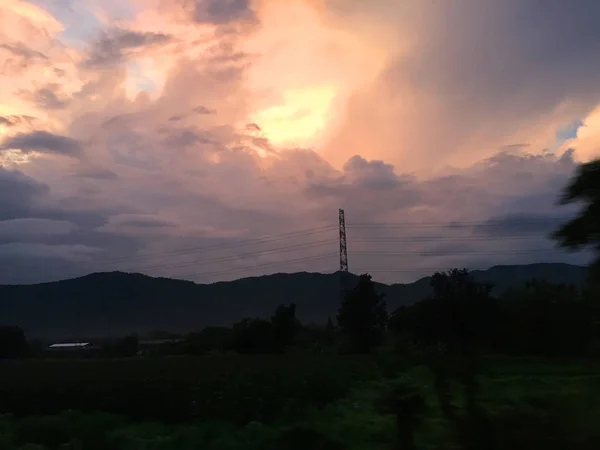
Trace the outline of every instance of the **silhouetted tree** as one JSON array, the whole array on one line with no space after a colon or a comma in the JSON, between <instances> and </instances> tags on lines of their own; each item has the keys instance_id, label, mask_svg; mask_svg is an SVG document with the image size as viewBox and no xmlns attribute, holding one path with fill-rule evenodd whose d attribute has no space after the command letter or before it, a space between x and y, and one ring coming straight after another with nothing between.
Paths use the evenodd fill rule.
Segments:
<instances>
[{"instance_id":1,"label":"silhouetted tree","mask_svg":"<svg viewBox=\"0 0 600 450\"><path fill-rule=\"evenodd\" d=\"M237 352L245 354L268 353L272 353L274 350L273 329L270 321L256 318L255 319L247 318L233 325L233 330L232 349Z\"/></svg>"},{"instance_id":2,"label":"silhouetted tree","mask_svg":"<svg viewBox=\"0 0 600 450\"><path fill-rule=\"evenodd\" d=\"M326 329L331 332L335 331L335 326L330 316L329 315L326 325Z\"/></svg>"},{"instance_id":3,"label":"silhouetted tree","mask_svg":"<svg viewBox=\"0 0 600 450\"><path fill-rule=\"evenodd\" d=\"M326 345L330 346L335 343L335 338L337 330L335 325L332 320L329 316L326 324L323 342Z\"/></svg>"},{"instance_id":4,"label":"silhouetted tree","mask_svg":"<svg viewBox=\"0 0 600 450\"><path fill-rule=\"evenodd\" d=\"M232 341L231 346L232 350L241 353L283 353L287 347L292 344L297 333L301 326L295 315L296 307L294 303L286 307L282 305L279 306L270 320L247 318L235 324L232 330Z\"/></svg>"},{"instance_id":5,"label":"silhouetted tree","mask_svg":"<svg viewBox=\"0 0 600 450\"><path fill-rule=\"evenodd\" d=\"M495 305L491 296L492 285L476 283L466 270L453 269L444 273L435 273L432 277L430 282L433 289L433 295L422 303L414 319L414 327L417 340L427 345L442 343L462 353L467 353L474 349L474 344L481 344L488 340L494 327L494 321Z\"/></svg>"},{"instance_id":6,"label":"silhouetted tree","mask_svg":"<svg viewBox=\"0 0 600 450\"><path fill-rule=\"evenodd\" d=\"M271 319L273 346L274 350L278 352L284 352L287 347L293 344L296 333L300 326L300 325L295 315L296 309L296 304L292 304L288 307L281 305L276 309L274 316Z\"/></svg>"},{"instance_id":7,"label":"silhouetted tree","mask_svg":"<svg viewBox=\"0 0 600 450\"><path fill-rule=\"evenodd\" d=\"M367 353L382 342L387 324L388 316L383 294L378 294L370 275L362 274L359 279L357 286L353 289L347 292L338 311L337 318L341 333L347 338L352 352L361 353Z\"/></svg>"},{"instance_id":8,"label":"silhouetted tree","mask_svg":"<svg viewBox=\"0 0 600 450\"><path fill-rule=\"evenodd\" d=\"M581 204L583 208L578 216L562 226L552 234L553 238L558 241L561 246L572 250L576 250L586 247L592 247L597 253L596 259L591 267L591 273L596 280L600 277L600 159L580 165L576 173L565 188L560 201L563 205L575 203Z\"/></svg>"},{"instance_id":9,"label":"silhouetted tree","mask_svg":"<svg viewBox=\"0 0 600 450\"><path fill-rule=\"evenodd\" d=\"M27 341L23 330L18 327L4 326L0 326L0 359L15 359L25 357L27 352Z\"/></svg>"},{"instance_id":10,"label":"silhouetted tree","mask_svg":"<svg viewBox=\"0 0 600 450\"><path fill-rule=\"evenodd\" d=\"M453 269L444 273L435 273L431 279L433 294L427 303L428 309L424 322L425 326L420 337L427 343L443 344L446 351L456 351L452 361L445 355L434 354L428 361L434 376L434 387L440 408L445 418L453 423L464 448L468 449L491 448L488 430L488 417L478 405L478 381L479 359L477 350L483 342L490 342L490 330L494 329L495 304L491 295L492 285L475 282L467 270ZM462 414L456 407L451 386L455 377L462 386L464 402Z\"/></svg>"},{"instance_id":11,"label":"silhouetted tree","mask_svg":"<svg viewBox=\"0 0 600 450\"><path fill-rule=\"evenodd\" d=\"M194 355L204 354L210 351L223 351L227 350L232 346L233 330L227 327L207 327L200 331L201 332L192 333L186 337L184 347L186 353Z\"/></svg>"},{"instance_id":12,"label":"silhouetted tree","mask_svg":"<svg viewBox=\"0 0 600 450\"><path fill-rule=\"evenodd\" d=\"M505 334L506 342L505 349L512 353L521 354L536 354L548 356L581 356L586 353L593 337L593 321L594 315L593 304L580 294L574 286L552 284L544 281L531 280L522 289L514 289L508 292L503 300L507 319Z\"/></svg>"}]
</instances>

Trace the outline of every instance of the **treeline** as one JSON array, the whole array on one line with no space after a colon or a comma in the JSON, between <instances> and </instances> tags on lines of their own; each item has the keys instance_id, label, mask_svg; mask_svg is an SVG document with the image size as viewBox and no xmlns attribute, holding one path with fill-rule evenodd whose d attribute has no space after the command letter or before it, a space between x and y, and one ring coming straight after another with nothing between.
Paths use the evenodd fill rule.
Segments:
<instances>
[{"instance_id":1,"label":"treeline","mask_svg":"<svg viewBox=\"0 0 600 450\"><path fill-rule=\"evenodd\" d=\"M318 353L368 353L380 347L402 351L410 348L459 347L466 342L479 351L511 355L537 355L551 357L582 357L598 351L600 312L596 289L590 287L580 290L574 287L533 280L521 288L511 290L501 297L492 296L492 286L475 282L467 270L454 269L447 272L435 273L431 280L433 295L410 306L405 306L388 313L384 296L376 291L375 284L367 274L361 276L356 286L345 294L335 319L329 318L326 325L303 325L296 317L296 305L280 305L270 318L246 318L230 327L210 327L177 339L163 339L163 343L145 347L136 335L102 342L92 354L103 357L127 357L139 354L172 355L202 355L213 352L230 352L242 354L279 354L291 351L306 351ZM15 327L0 327L0 358L19 358L44 354L37 343L27 343L23 331ZM161 333L172 338L177 336Z\"/></svg>"},{"instance_id":2,"label":"treeline","mask_svg":"<svg viewBox=\"0 0 600 450\"><path fill-rule=\"evenodd\" d=\"M424 347L439 344L456 346L468 343L478 350L509 355L536 355L550 357L582 357L597 352L598 327L600 312L596 289L590 287L580 290L572 286L554 284L544 281L531 281L521 288L510 290L500 297L495 297L491 294L493 286L476 283L466 270L455 270L444 273L435 273L431 282L434 292L432 296L409 307L401 307L392 313L388 327L395 337L397 345L416 344Z\"/></svg>"}]
</instances>

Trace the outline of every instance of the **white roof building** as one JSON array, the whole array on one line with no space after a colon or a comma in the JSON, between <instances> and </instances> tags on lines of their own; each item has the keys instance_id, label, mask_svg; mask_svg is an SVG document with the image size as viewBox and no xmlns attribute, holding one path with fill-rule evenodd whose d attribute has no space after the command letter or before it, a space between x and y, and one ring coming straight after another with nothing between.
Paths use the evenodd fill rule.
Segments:
<instances>
[{"instance_id":1,"label":"white roof building","mask_svg":"<svg viewBox=\"0 0 600 450\"><path fill-rule=\"evenodd\" d=\"M92 344L88 342L79 342L75 343L61 343L53 344L48 347L51 349L70 349L81 348L92 347Z\"/></svg>"}]
</instances>

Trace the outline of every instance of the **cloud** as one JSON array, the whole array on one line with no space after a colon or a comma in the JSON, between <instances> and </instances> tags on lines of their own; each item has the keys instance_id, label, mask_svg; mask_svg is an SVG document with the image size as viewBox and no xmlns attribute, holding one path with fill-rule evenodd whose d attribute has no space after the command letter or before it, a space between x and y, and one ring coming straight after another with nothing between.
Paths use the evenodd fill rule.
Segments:
<instances>
[{"instance_id":1,"label":"cloud","mask_svg":"<svg viewBox=\"0 0 600 450\"><path fill-rule=\"evenodd\" d=\"M578 125L575 132L575 136L565 141L561 147L562 151L571 149L580 160L587 161L600 157L600 106L589 113Z\"/></svg>"},{"instance_id":2,"label":"cloud","mask_svg":"<svg viewBox=\"0 0 600 450\"><path fill-rule=\"evenodd\" d=\"M85 167L85 168L78 170L75 175L79 177L89 178L99 180L118 180L118 175L114 172L108 169L100 167Z\"/></svg>"},{"instance_id":3,"label":"cloud","mask_svg":"<svg viewBox=\"0 0 600 450\"><path fill-rule=\"evenodd\" d=\"M400 181L397 175L395 174L393 165L380 161L368 161L358 155L354 155L344 166L344 171L355 178L355 182L361 186L378 189L387 189L396 187Z\"/></svg>"},{"instance_id":4,"label":"cloud","mask_svg":"<svg viewBox=\"0 0 600 450\"><path fill-rule=\"evenodd\" d=\"M193 109L194 112L198 114L214 114L217 112L214 110L212 110L204 106L200 105Z\"/></svg>"},{"instance_id":5,"label":"cloud","mask_svg":"<svg viewBox=\"0 0 600 450\"><path fill-rule=\"evenodd\" d=\"M17 258L33 258L56 259L63 259L75 261L82 261L89 260L92 255L99 250L80 245L52 245L29 243L11 243L9 244L0 244L0 259Z\"/></svg>"},{"instance_id":6,"label":"cloud","mask_svg":"<svg viewBox=\"0 0 600 450\"><path fill-rule=\"evenodd\" d=\"M82 151L80 143L69 137L57 135L46 131L36 131L29 133L21 133L13 136L3 141L0 150L5 150L16 149L26 153L32 151L70 156L78 156Z\"/></svg>"},{"instance_id":7,"label":"cloud","mask_svg":"<svg viewBox=\"0 0 600 450\"><path fill-rule=\"evenodd\" d=\"M103 34L93 45L85 64L88 67L99 67L113 65L122 62L126 57L130 56L135 52L140 52L154 46L164 45L171 40L171 36L158 32L140 32L131 30L115 29Z\"/></svg>"},{"instance_id":8,"label":"cloud","mask_svg":"<svg viewBox=\"0 0 600 450\"><path fill-rule=\"evenodd\" d=\"M220 25L227 24L238 21L251 22L255 22L257 17L250 0L184 0L184 4L193 9L193 16L196 21L202 23L207 23Z\"/></svg>"},{"instance_id":9,"label":"cloud","mask_svg":"<svg viewBox=\"0 0 600 450\"><path fill-rule=\"evenodd\" d=\"M124 270L210 282L276 270L337 270L337 210L346 210L351 271L368 271L381 281L408 281L455 265L482 269L494 264L545 261L584 262L587 256L562 254L547 238L547 231L575 211L555 206L557 197L583 155L591 157L597 144L595 112L600 102L594 46L597 28L589 25L595 6L583 1L580 12L553 0L541 10L534 0L497 2L468 0L434 8L425 2L359 1L143 1L124 0L86 9L84 3L71 15L53 8L60 20L38 8L0 19L4 57L17 62L29 57L26 69L3 76L0 97L0 143L0 222L1 256L0 283L47 281L102 270ZM566 142L560 142L557 131L578 120L582 123ZM88 20L93 33L82 31L81 18Z\"/></svg>"},{"instance_id":10,"label":"cloud","mask_svg":"<svg viewBox=\"0 0 600 450\"><path fill-rule=\"evenodd\" d=\"M69 234L77 228L75 224L65 221L58 221L46 219L28 218L21 218L17 219L0 221L0 241L8 240L12 241L25 239L30 240L46 236L64 235Z\"/></svg>"},{"instance_id":11,"label":"cloud","mask_svg":"<svg viewBox=\"0 0 600 450\"><path fill-rule=\"evenodd\" d=\"M23 90L18 93L21 98L33 102L39 107L46 110L60 110L66 108L69 104L70 99L60 92L60 85L56 83L51 83L32 92L27 90Z\"/></svg>"},{"instance_id":12,"label":"cloud","mask_svg":"<svg viewBox=\"0 0 600 450\"><path fill-rule=\"evenodd\" d=\"M41 108L52 110L55 109L61 109L65 108L68 104L68 100L60 97L56 94L55 89L58 87L55 85L53 86L49 86L39 89L35 94L35 100Z\"/></svg>"},{"instance_id":13,"label":"cloud","mask_svg":"<svg viewBox=\"0 0 600 450\"><path fill-rule=\"evenodd\" d=\"M5 125L3 126L9 127L26 125L30 125L36 122L35 117L27 116L21 115L23 116L15 115L10 115L6 116L0 116L0 125Z\"/></svg>"},{"instance_id":14,"label":"cloud","mask_svg":"<svg viewBox=\"0 0 600 450\"><path fill-rule=\"evenodd\" d=\"M545 2L542 10L538 0L510 0L505 2L470 0L434 6L426 2L394 2L390 0L365 3L353 1L343 5L333 1L330 14L343 24L360 27L366 35L386 40L389 51L386 66L376 79L355 93L347 107L344 123L328 146L326 156L340 166L351 154L360 153L369 158L376 156L400 166L421 171L450 164L467 164L492 153L498 148L517 142L528 142L536 151L554 146L556 131L582 117L600 103L600 87L596 81L600 68L600 61L594 57L600 41L600 31L590 18L600 14L600 5L593 0L583 0L575 10L560 0ZM365 25L379 23L379 29Z\"/></svg>"},{"instance_id":15,"label":"cloud","mask_svg":"<svg viewBox=\"0 0 600 450\"><path fill-rule=\"evenodd\" d=\"M32 59L38 59L47 60L48 58L46 55L38 51L28 48L23 42L19 42L9 44L7 43L0 44L0 49L6 50L16 56L27 60Z\"/></svg>"},{"instance_id":16,"label":"cloud","mask_svg":"<svg viewBox=\"0 0 600 450\"><path fill-rule=\"evenodd\" d=\"M16 219L29 216L40 198L49 191L48 186L38 182L18 171L7 170L0 167L0 220L5 220Z\"/></svg>"}]
</instances>

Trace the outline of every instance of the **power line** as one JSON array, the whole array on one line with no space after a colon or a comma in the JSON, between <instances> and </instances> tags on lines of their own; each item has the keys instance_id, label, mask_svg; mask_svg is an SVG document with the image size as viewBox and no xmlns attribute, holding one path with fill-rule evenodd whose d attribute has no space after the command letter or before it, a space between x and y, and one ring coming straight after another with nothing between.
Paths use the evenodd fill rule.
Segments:
<instances>
[{"instance_id":1,"label":"power line","mask_svg":"<svg viewBox=\"0 0 600 450\"><path fill-rule=\"evenodd\" d=\"M294 259L275 262L256 266L233 269L211 272L194 273L183 276L184 278L191 277L209 276L213 276L243 271L262 269L272 267L280 266L285 264L294 263L306 262L320 260L328 258L338 258L338 253L330 253L308 257Z\"/></svg>"},{"instance_id":2,"label":"power line","mask_svg":"<svg viewBox=\"0 0 600 450\"><path fill-rule=\"evenodd\" d=\"M451 269L450 268L442 269L438 267L436 268L425 268L403 269L376 269L378 268L365 269L363 268L356 270L355 274L364 273L415 273L430 272L428 273L443 272ZM469 271L476 270L471 268L467 267L460 266L460 269L465 269Z\"/></svg>"},{"instance_id":3,"label":"power line","mask_svg":"<svg viewBox=\"0 0 600 450\"><path fill-rule=\"evenodd\" d=\"M242 254L234 256L190 261L178 263L167 264L148 266L136 269L134 270L144 270L160 268L174 268L185 267L193 265L202 265L223 262L227 262L245 258L281 253L292 250L307 249L317 247L328 244L333 244L337 242L335 239L329 239L314 242L309 244L297 244L289 246Z\"/></svg>"},{"instance_id":4,"label":"power line","mask_svg":"<svg viewBox=\"0 0 600 450\"><path fill-rule=\"evenodd\" d=\"M417 222L391 223L352 223L346 224L346 228L424 228L431 227L438 228L443 227L447 229L458 228L481 226L486 226L490 227L495 226L520 225L547 224L556 221L556 222L569 220L563 217L548 217L536 219L511 219L503 220L495 219L483 221L467 221L437 222Z\"/></svg>"},{"instance_id":5,"label":"power line","mask_svg":"<svg viewBox=\"0 0 600 450\"><path fill-rule=\"evenodd\" d=\"M415 251L393 252L369 251L360 251L352 252L353 255L357 255L396 256L418 255L421 256L438 256L471 255L503 255L522 254L539 253L557 251L554 249L530 249L532 250L527 250L504 252L501 251L495 252L490 251L486 252L478 252L480 251L468 252L459 251L453 252L423 252Z\"/></svg>"},{"instance_id":6,"label":"power line","mask_svg":"<svg viewBox=\"0 0 600 450\"><path fill-rule=\"evenodd\" d=\"M398 237L388 236L380 237L376 236L374 237L357 237L352 239L352 242L377 243L379 242L383 243L418 242L444 242L449 241L453 242L460 241L490 241L493 237L487 236L459 236L455 237L447 236L432 236L428 237L424 236L416 237ZM532 234L528 235L494 235L493 239L514 240L522 240L547 239L547 236L538 234Z\"/></svg>"},{"instance_id":7,"label":"power line","mask_svg":"<svg viewBox=\"0 0 600 450\"><path fill-rule=\"evenodd\" d=\"M338 225L331 224L313 228L217 244L186 248L164 252L149 253L144 255L126 256L110 259L80 262L76 264L99 265L125 263L192 254L199 252L209 252L215 250L229 250L251 245L256 245L312 236L340 229ZM434 223L428 222L382 223L344 223L345 227L355 230L392 230L434 227L443 227L446 231L456 228L483 226L487 227L502 226L517 226L521 225L547 223L553 220L567 220L563 218L541 218L537 219L491 220L483 221ZM281 253L289 251L314 248L335 243L334 238L257 251L247 252L239 255L197 259L192 261L153 264L142 267L126 269L132 271L143 271L157 269L171 269L206 264L231 262L241 259ZM416 237L378 236L357 236L351 242L362 243L441 242L450 241L454 242L469 241L489 241L491 237L479 235L467 236L420 236ZM523 254L531 254L551 251L554 249L533 249L510 252L470 251L437 252L407 251L355 251L351 255L400 256L412 255L423 256L439 256ZM309 256L287 261L281 261L276 263L197 274L202 276L217 275L267 268L292 262L307 262L329 257L329 255L315 257ZM530 234L523 230L528 234L510 235L494 235L494 239L526 240L546 237L539 234ZM63 265L71 268L73 263ZM61 268L55 264L54 268Z\"/></svg>"},{"instance_id":8,"label":"power line","mask_svg":"<svg viewBox=\"0 0 600 450\"><path fill-rule=\"evenodd\" d=\"M309 236L327 231L332 231L336 229L337 225L331 225L320 227L307 229L273 235L268 235L261 237L239 241L232 243L218 244L206 246L195 247L168 252L155 253L155 254L140 255L135 257L128 257L118 258L111 260L100 261L99 263L113 263L122 260L137 260L150 259L154 257L160 257L185 254L201 251L209 251L213 250L237 248L248 245L254 244L265 243L286 239Z\"/></svg>"},{"instance_id":9,"label":"power line","mask_svg":"<svg viewBox=\"0 0 600 450\"><path fill-rule=\"evenodd\" d=\"M455 267L438 268L427 268L401 269L394 269L372 268L369 269L365 268L357 269L355 273L394 273L392 274L401 273L418 273L427 272L431 273L440 272L444 272L452 269L453 268L465 269L469 271L483 270L479 269L460 265L458 267L454 266Z\"/></svg>"},{"instance_id":10,"label":"power line","mask_svg":"<svg viewBox=\"0 0 600 450\"><path fill-rule=\"evenodd\" d=\"M216 250L227 250L255 244L262 244L274 242L286 239L291 239L312 236L319 233L337 230L337 225L326 226L301 230L273 235L267 235L262 237L244 240L231 243L217 244L206 246L193 247L166 252L160 252L143 255L131 256L126 256L110 259L86 261L79 262L79 264L96 265L101 265L142 260L172 256L177 256L200 252ZM71 267L72 263L55 265L52 268Z\"/></svg>"}]
</instances>

